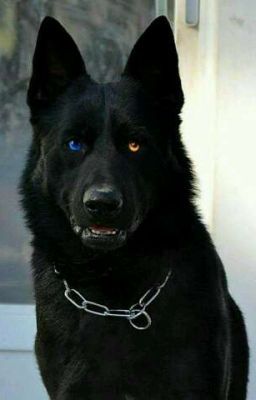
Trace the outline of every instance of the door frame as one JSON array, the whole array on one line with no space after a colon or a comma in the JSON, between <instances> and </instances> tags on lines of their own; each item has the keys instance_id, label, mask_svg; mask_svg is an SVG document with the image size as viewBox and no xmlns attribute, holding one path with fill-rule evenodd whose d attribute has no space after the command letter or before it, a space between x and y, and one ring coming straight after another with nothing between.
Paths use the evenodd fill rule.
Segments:
<instances>
[{"instance_id":1,"label":"door frame","mask_svg":"<svg viewBox=\"0 0 256 400\"><path fill-rule=\"evenodd\" d=\"M179 64L182 83L185 96L185 104L181 115L183 122L181 126L181 132L188 152L193 162L193 166L196 173L196 186L200 189L197 204L204 221L208 226L209 230L213 231L216 157L217 108L217 89L218 43L218 2L211 2L201 1L199 5L199 24L195 26L186 25L186 0L180 0L175 2L175 37L179 60Z\"/></svg>"}]
</instances>

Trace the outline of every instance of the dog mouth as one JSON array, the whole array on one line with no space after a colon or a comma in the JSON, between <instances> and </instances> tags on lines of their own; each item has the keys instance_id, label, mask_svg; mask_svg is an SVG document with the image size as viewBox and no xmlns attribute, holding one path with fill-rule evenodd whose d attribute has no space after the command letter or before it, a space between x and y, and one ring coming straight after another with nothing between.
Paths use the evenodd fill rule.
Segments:
<instances>
[{"instance_id":1,"label":"dog mouth","mask_svg":"<svg viewBox=\"0 0 256 400\"><path fill-rule=\"evenodd\" d=\"M104 235L108 236L111 235L117 235L119 232L119 230L115 228L106 227L102 226L94 225L92 226L91 226L87 229L89 230L91 234L96 235Z\"/></svg>"},{"instance_id":2,"label":"dog mouth","mask_svg":"<svg viewBox=\"0 0 256 400\"><path fill-rule=\"evenodd\" d=\"M74 222L74 218L70 217L71 226L74 232L80 239L84 245L94 248L110 249L119 247L125 242L127 234L125 230L123 230L113 227L105 226L98 224L93 224L86 227L82 227Z\"/></svg>"}]
</instances>

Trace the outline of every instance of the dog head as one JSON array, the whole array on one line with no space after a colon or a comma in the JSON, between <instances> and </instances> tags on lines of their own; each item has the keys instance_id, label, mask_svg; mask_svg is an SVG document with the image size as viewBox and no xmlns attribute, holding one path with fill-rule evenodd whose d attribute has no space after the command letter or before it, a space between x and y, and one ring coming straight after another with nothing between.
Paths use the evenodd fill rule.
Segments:
<instances>
[{"instance_id":1,"label":"dog head","mask_svg":"<svg viewBox=\"0 0 256 400\"><path fill-rule=\"evenodd\" d=\"M178 205L181 201L185 191L190 192L190 171L188 162L179 138L178 129L180 121L179 114L183 104L183 96L178 69L178 60L172 30L165 16L157 18L142 35L134 46L120 80L114 83L98 84L89 75L79 50L71 37L55 19L46 16L40 27L33 62L33 71L28 91L28 104L31 110L31 120L34 131L34 138L22 185L25 201L30 202L30 207L29 223L35 234L43 234L54 241L65 235L66 240L78 242L87 248L110 250L124 245L143 224L156 207L160 209L172 205L174 196Z\"/></svg>"}]
</instances>

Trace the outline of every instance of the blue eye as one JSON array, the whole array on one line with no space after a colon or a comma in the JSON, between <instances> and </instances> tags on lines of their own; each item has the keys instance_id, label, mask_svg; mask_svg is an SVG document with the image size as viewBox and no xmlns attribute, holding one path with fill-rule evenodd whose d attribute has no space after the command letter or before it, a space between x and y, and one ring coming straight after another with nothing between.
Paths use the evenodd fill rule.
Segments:
<instances>
[{"instance_id":1,"label":"blue eye","mask_svg":"<svg viewBox=\"0 0 256 400\"><path fill-rule=\"evenodd\" d=\"M73 139L69 141L68 141L67 145L69 150L71 150L73 152L78 152L82 150L84 146L83 143L78 141L78 140Z\"/></svg>"}]
</instances>

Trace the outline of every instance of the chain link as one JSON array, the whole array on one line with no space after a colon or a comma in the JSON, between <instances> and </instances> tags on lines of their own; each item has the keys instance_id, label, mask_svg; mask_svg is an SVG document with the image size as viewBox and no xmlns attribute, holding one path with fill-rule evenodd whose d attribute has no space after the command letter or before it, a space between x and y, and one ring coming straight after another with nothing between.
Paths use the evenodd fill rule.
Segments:
<instances>
[{"instance_id":1,"label":"chain link","mask_svg":"<svg viewBox=\"0 0 256 400\"><path fill-rule=\"evenodd\" d=\"M119 317L126 318L130 323L133 327L139 330L144 330L148 328L151 324L151 318L146 309L155 299L166 284L171 275L172 271L170 269L164 280L161 284L156 285L152 287L140 298L138 302L133 305L128 309L110 309L106 306L102 304L87 300L80 292L74 289L69 286L66 280L63 281L65 288L64 294L67 299L71 303L78 309L82 309L87 312L91 314L107 317ZM140 316L144 316L144 324L137 325L139 324L134 322ZM54 265L54 272L59 275L59 272Z\"/></svg>"}]
</instances>

